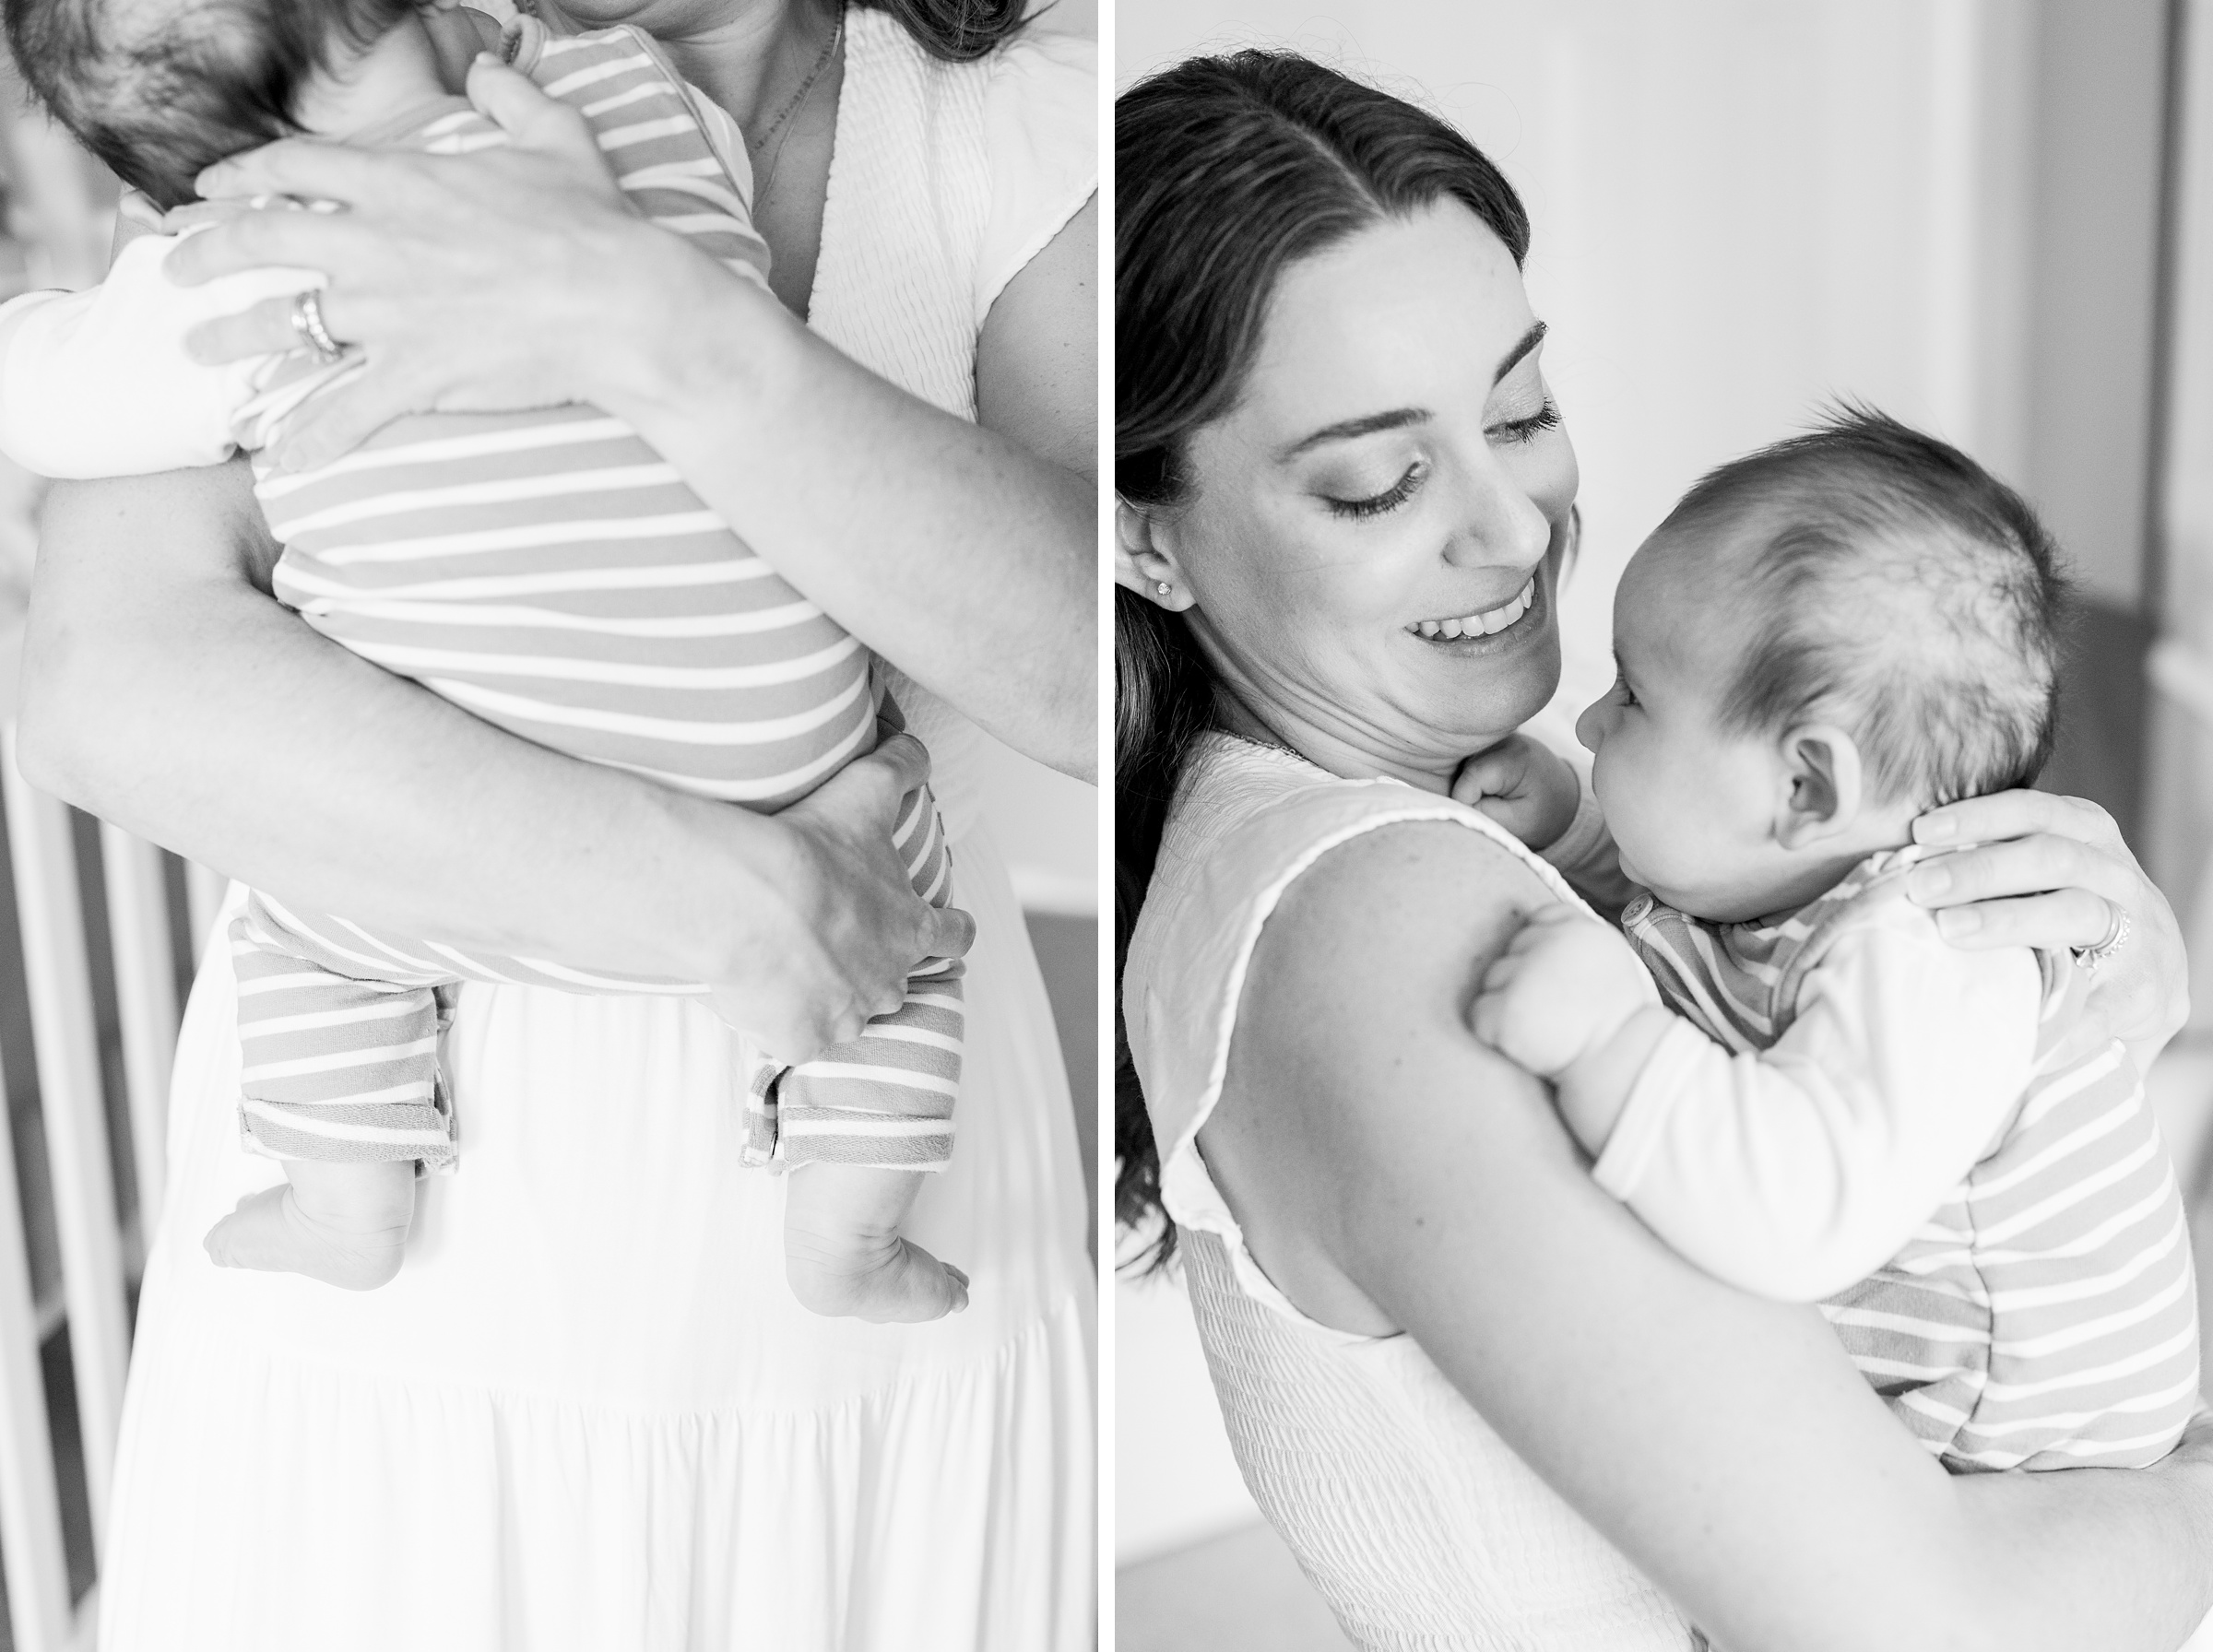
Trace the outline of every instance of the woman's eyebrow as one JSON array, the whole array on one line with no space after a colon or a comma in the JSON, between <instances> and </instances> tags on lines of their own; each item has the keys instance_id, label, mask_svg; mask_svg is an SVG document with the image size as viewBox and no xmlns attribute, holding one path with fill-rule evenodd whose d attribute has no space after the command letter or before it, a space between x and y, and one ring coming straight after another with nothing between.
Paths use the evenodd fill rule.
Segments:
<instances>
[{"instance_id":1,"label":"woman's eyebrow","mask_svg":"<svg viewBox=\"0 0 2213 1652\"><path fill-rule=\"evenodd\" d=\"M1547 324L1541 320L1533 323L1530 328L1500 360L1494 373L1493 384L1498 383L1521 360L1534 349L1546 335Z\"/></svg>"},{"instance_id":2,"label":"woman's eyebrow","mask_svg":"<svg viewBox=\"0 0 2213 1652\"><path fill-rule=\"evenodd\" d=\"M1276 459L1283 464L1320 444L1359 437L1425 422L1433 416L1427 409L1406 407L1357 417L1323 427L1280 450ZM1500 381L1544 339L1548 325L1541 320L1533 323L1499 361L1494 372L1493 384Z\"/></svg>"},{"instance_id":3,"label":"woman's eyebrow","mask_svg":"<svg viewBox=\"0 0 2213 1652\"><path fill-rule=\"evenodd\" d=\"M1332 442L1351 439L1427 421L1433 415L1426 409L1408 407L1356 417L1324 427L1288 445L1278 453L1278 462L1285 462L1318 445Z\"/></svg>"}]
</instances>

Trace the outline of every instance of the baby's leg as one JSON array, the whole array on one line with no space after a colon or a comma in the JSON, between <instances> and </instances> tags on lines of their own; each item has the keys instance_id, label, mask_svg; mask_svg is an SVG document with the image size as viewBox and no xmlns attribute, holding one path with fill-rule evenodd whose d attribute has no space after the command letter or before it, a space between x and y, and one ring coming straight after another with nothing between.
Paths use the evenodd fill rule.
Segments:
<instances>
[{"instance_id":1,"label":"baby's leg","mask_svg":"<svg viewBox=\"0 0 2213 1652\"><path fill-rule=\"evenodd\" d=\"M897 1230L918 1193L922 1174L943 1169L951 1158L953 1103L963 1063L963 966L956 961L931 961L911 976L901 1009L871 1021L859 1037L787 1072L777 1085L776 1112L782 1158L795 1169L786 1222L787 1274L799 1299L814 1312L884 1321L930 1320L966 1306L967 1277L900 1236ZM919 894L941 907L950 900L950 859L933 799L924 787L908 796L894 839Z\"/></svg>"},{"instance_id":2,"label":"baby's leg","mask_svg":"<svg viewBox=\"0 0 2213 1652\"><path fill-rule=\"evenodd\" d=\"M255 1150L285 1162L288 1184L249 1197L208 1233L206 1246L217 1265L295 1272L349 1289L374 1289L398 1271L412 1214L416 1164L449 1162L454 1155L450 1115L438 1092L438 1007L434 986L360 978L340 970L358 967L255 895L230 930L239 990L243 1125Z\"/></svg>"},{"instance_id":3,"label":"baby's leg","mask_svg":"<svg viewBox=\"0 0 2213 1652\"><path fill-rule=\"evenodd\" d=\"M968 1278L901 1236L899 1231L919 1190L923 1173L812 1162L791 1174L785 1229L787 1278L801 1304L821 1315L856 1316L881 1323L929 1321L966 1306Z\"/></svg>"},{"instance_id":4,"label":"baby's leg","mask_svg":"<svg viewBox=\"0 0 2213 1652\"><path fill-rule=\"evenodd\" d=\"M410 1160L339 1162L285 1160L286 1183L246 1198L208 1233L204 1245L218 1266L299 1273L344 1289L371 1290L386 1283L400 1269L414 1205L415 1165Z\"/></svg>"}]
</instances>

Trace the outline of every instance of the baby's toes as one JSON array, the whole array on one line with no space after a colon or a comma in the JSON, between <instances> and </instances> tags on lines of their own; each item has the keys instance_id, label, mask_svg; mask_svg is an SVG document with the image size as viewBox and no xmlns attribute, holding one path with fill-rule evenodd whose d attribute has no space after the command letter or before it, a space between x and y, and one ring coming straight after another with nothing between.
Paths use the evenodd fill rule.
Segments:
<instances>
[{"instance_id":1,"label":"baby's toes","mask_svg":"<svg viewBox=\"0 0 2213 1652\"><path fill-rule=\"evenodd\" d=\"M923 1323L965 1308L968 1298L968 1277L905 1239L895 1239L886 1250L866 1260L787 1257L787 1277L799 1302L812 1312L831 1316L854 1316L874 1323Z\"/></svg>"}]
</instances>

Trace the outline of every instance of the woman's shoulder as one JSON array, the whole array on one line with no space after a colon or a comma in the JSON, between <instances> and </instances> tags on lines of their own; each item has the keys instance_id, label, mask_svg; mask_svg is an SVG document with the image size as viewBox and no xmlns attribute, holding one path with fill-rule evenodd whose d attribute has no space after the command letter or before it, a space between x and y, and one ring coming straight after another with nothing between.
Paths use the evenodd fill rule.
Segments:
<instances>
[{"instance_id":1,"label":"woman's shoulder","mask_svg":"<svg viewBox=\"0 0 2213 1652\"><path fill-rule=\"evenodd\" d=\"M1524 871L1556 899L1578 900L1556 872L1488 818L1450 799L1392 780L1336 777L1288 751L1215 732L1202 737L1192 750L1164 833L1145 914L1153 914L1157 896L1160 922L1195 920L1201 931L1215 932L1244 918L1256 932L1289 885L1330 856L1332 878L1354 877L1362 883L1401 877L1389 856L1371 867L1368 856L1331 856L1331 851L1386 828L1428 822L1462 829L1439 833L1436 852L1494 874L1510 867Z\"/></svg>"},{"instance_id":2,"label":"woman's shoulder","mask_svg":"<svg viewBox=\"0 0 2213 1652\"><path fill-rule=\"evenodd\" d=\"M1130 1042L1159 1139L1171 1214L1189 1223L1216 1205L1191 1145L1220 1097L1248 976L1265 933L1273 955L1305 961L1343 987L1355 972L1384 990L1401 990L1395 969L1349 971L1349 954L1381 948L1386 957L1427 938L1465 952L1481 928L1546 899L1578 900L1556 872L1476 810L1394 781L1336 778L1288 753L1212 734L1193 750L1128 952L1121 1002ZM1356 1016L1359 994L1343 989L1320 1000Z\"/></svg>"},{"instance_id":3,"label":"woman's shoulder","mask_svg":"<svg viewBox=\"0 0 2213 1652\"><path fill-rule=\"evenodd\" d=\"M984 146L990 171L991 208L979 257L976 301L979 321L1012 279L1063 230L1097 191L1097 53L1095 41L1035 26L991 55L984 108Z\"/></svg>"},{"instance_id":4,"label":"woman's shoulder","mask_svg":"<svg viewBox=\"0 0 2213 1652\"><path fill-rule=\"evenodd\" d=\"M913 124L911 138L927 165L941 209L971 196L978 206L971 291L974 318L977 325L1004 288L1081 210L1097 189L1097 48L1094 39L1050 26L1049 14L980 58L955 62L933 56L888 13L857 6L848 12L849 51L889 73L864 73L860 95L878 104L877 117Z\"/></svg>"}]
</instances>

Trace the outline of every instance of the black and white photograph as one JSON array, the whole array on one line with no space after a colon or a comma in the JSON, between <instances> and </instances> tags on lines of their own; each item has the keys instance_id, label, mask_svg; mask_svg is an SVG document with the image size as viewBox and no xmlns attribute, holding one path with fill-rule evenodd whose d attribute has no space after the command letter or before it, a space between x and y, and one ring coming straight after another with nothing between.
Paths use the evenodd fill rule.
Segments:
<instances>
[{"instance_id":1,"label":"black and white photograph","mask_svg":"<svg viewBox=\"0 0 2213 1652\"><path fill-rule=\"evenodd\" d=\"M1116 1645L1124 1652L1455 1648L2163 1648L2213 1644L2213 1444L2199 1393L2213 1041L2203 975L2213 948L2213 8L2187 0L1902 0L1888 3L1120 0L1114 35L1118 1285L1113 1317Z\"/></svg>"},{"instance_id":2,"label":"black and white photograph","mask_svg":"<svg viewBox=\"0 0 2213 1652\"><path fill-rule=\"evenodd\" d=\"M1084 1652L1097 1644L1096 1260L1089 1162L1096 1137L1099 84L1092 8L960 0L16 0L1 152L0 463L6 873L0 905L0 1552L12 1649Z\"/></svg>"}]
</instances>

